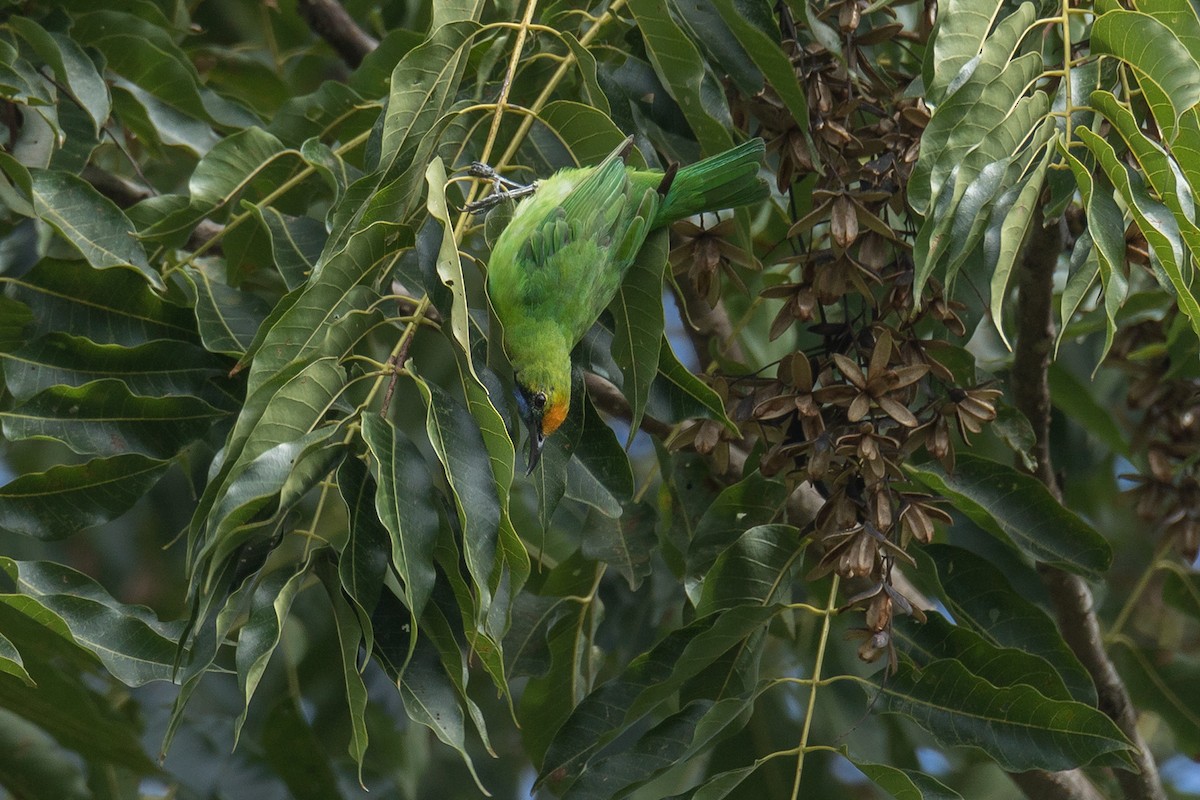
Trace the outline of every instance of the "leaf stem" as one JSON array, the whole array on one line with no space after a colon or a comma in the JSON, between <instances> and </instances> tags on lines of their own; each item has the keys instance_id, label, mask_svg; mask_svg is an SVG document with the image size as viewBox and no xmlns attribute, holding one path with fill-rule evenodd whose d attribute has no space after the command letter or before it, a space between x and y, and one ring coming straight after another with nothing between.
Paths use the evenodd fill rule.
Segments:
<instances>
[{"instance_id":1,"label":"leaf stem","mask_svg":"<svg viewBox=\"0 0 1200 800\"><path fill-rule=\"evenodd\" d=\"M824 616L812 678L805 718L797 751L797 764L795 772L791 800L798 800L805 758L808 748L808 742L814 713L817 691L821 684L821 675L830 632L832 618L837 608L837 594L839 586L839 577L835 574L832 580L827 604L823 612Z\"/></svg>"}]
</instances>

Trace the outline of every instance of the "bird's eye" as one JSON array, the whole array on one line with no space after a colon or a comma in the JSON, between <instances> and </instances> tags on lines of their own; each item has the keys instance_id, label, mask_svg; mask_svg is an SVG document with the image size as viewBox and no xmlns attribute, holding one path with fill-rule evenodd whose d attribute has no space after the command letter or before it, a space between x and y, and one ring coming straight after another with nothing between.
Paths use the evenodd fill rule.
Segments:
<instances>
[{"instance_id":1,"label":"bird's eye","mask_svg":"<svg viewBox=\"0 0 1200 800\"><path fill-rule=\"evenodd\" d=\"M540 411L544 408L546 401L546 396L544 392L538 392L533 396L532 401L534 408Z\"/></svg>"}]
</instances>

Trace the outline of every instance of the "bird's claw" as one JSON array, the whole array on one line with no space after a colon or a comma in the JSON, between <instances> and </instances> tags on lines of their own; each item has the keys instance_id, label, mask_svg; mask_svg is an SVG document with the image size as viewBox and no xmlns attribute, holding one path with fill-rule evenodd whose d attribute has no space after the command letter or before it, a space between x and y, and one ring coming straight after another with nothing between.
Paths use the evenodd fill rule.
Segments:
<instances>
[{"instance_id":1,"label":"bird's claw","mask_svg":"<svg viewBox=\"0 0 1200 800\"><path fill-rule=\"evenodd\" d=\"M493 193L475 201L468 203L464 206L465 210L472 213L487 210L506 201L520 198L535 192L538 186L536 181L528 185L523 185L495 176ZM483 174L476 177L488 177ZM477 165L473 164L472 169Z\"/></svg>"}]
</instances>

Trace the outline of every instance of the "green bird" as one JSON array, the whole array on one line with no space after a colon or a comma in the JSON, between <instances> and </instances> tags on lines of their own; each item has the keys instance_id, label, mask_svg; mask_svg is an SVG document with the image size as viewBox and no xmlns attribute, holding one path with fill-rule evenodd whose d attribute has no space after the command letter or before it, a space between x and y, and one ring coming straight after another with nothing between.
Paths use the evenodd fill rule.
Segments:
<instances>
[{"instance_id":1,"label":"green bird","mask_svg":"<svg viewBox=\"0 0 1200 800\"><path fill-rule=\"evenodd\" d=\"M528 474L537 465L545 439L558 429L568 414L571 391L571 351L618 292L623 278L651 231L695 214L745 205L766 198L769 188L757 177L765 148L758 138L680 170L674 163L666 172L634 169L626 165L633 141L632 135L595 167L563 169L535 185L497 193L501 197L526 195L494 245L488 267L488 291L494 312L503 326L503 341L514 370L518 411L529 433ZM499 178L496 185L517 186Z\"/></svg>"}]
</instances>

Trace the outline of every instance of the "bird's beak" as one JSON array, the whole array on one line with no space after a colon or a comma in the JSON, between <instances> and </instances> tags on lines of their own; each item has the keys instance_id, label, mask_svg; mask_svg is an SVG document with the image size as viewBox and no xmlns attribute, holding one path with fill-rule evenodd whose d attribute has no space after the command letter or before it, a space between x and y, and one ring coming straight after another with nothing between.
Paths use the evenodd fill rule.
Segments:
<instances>
[{"instance_id":1,"label":"bird's beak","mask_svg":"<svg viewBox=\"0 0 1200 800\"><path fill-rule=\"evenodd\" d=\"M527 476L532 474L539 461L545 440L545 438L540 429L540 423L536 421L532 421L528 424L529 434L529 452L527 460Z\"/></svg>"}]
</instances>

